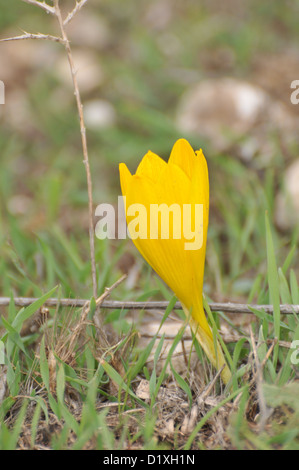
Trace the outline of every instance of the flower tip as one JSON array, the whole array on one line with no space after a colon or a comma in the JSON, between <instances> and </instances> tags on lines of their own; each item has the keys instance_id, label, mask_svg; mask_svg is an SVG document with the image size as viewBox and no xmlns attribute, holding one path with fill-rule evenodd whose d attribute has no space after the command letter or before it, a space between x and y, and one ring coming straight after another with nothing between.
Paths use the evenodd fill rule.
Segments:
<instances>
[{"instance_id":1,"label":"flower tip","mask_svg":"<svg viewBox=\"0 0 299 470\"><path fill-rule=\"evenodd\" d=\"M123 194L124 193L126 193L126 191L127 185L129 180L132 176L130 172L125 163L120 163L119 166L120 181Z\"/></svg>"},{"instance_id":2,"label":"flower tip","mask_svg":"<svg viewBox=\"0 0 299 470\"><path fill-rule=\"evenodd\" d=\"M174 145L178 144L179 143L183 144L184 145L190 145L190 144L187 139L183 138L179 138L179 140L178 138Z\"/></svg>"},{"instance_id":3,"label":"flower tip","mask_svg":"<svg viewBox=\"0 0 299 470\"><path fill-rule=\"evenodd\" d=\"M166 166L166 162L160 157L156 154L150 150L145 154L145 155L141 161L137 169L136 174L137 176L146 177L151 179L155 181L158 175L164 170Z\"/></svg>"},{"instance_id":4,"label":"flower tip","mask_svg":"<svg viewBox=\"0 0 299 470\"><path fill-rule=\"evenodd\" d=\"M186 152L190 152L190 149L194 155L194 151L192 147L188 141L184 138L180 138L174 143L173 147L173 151L174 149Z\"/></svg>"},{"instance_id":5,"label":"flower tip","mask_svg":"<svg viewBox=\"0 0 299 470\"><path fill-rule=\"evenodd\" d=\"M131 174L125 163L120 163L119 166L119 172L121 176L126 174L130 174L131 176Z\"/></svg>"},{"instance_id":6,"label":"flower tip","mask_svg":"<svg viewBox=\"0 0 299 470\"><path fill-rule=\"evenodd\" d=\"M200 149L195 151L195 154L198 156L204 156L203 153L202 149L200 147Z\"/></svg>"},{"instance_id":7,"label":"flower tip","mask_svg":"<svg viewBox=\"0 0 299 470\"><path fill-rule=\"evenodd\" d=\"M195 153L189 142L183 138L179 138L175 143L172 149L171 154L169 159L169 163L175 164L181 168L186 174L191 179L193 164L194 166Z\"/></svg>"}]
</instances>

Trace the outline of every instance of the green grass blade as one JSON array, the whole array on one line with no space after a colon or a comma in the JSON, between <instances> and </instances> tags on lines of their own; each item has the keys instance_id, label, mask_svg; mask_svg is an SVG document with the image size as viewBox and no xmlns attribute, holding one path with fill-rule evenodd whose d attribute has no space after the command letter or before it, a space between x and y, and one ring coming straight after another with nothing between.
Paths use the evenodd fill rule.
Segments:
<instances>
[{"instance_id":1,"label":"green grass blade","mask_svg":"<svg viewBox=\"0 0 299 470\"><path fill-rule=\"evenodd\" d=\"M10 435L9 445L9 449L7 450L12 450L16 449L18 440L21 433L24 420L26 415L28 403L28 400L24 400L24 401L21 408L19 412L13 428L13 430Z\"/></svg>"},{"instance_id":2,"label":"green grass blade","mask_svg":"<svg viewBox=\"0 0 299 470\"><path fill-rule=\"evenodd\" d=\"M48 391L50 390L49 373L49 369L48 362L46 354L45 345L45 336L43 336L41 341L40 348L40 370L42 381L44 385Z\"/></svg>"},{"instance_id":3,"label":"green grass blade","mask_svg":"<svg viewBox=\"0 0 299 470\"><path fill-rule=\"evenodd\" d=\"M59 403L64 403L65 382L65 376L64 367L63 363L61 363L58 370L57 374L56 385L56 389L57 399Z\"/></svg>"},{"instance_id":4,"label":"green grass blade","mask_svg":"<svg viewBox=\"0 0 299 470\"><path fill-rule=\"evenodd\" d=\"M178 374L174 368L171 361L170 362L170 366L175 379L177 382L179 386L186 394L187 395L190 407L191 409L192 403L192 393L190 388L186 381L182 378L180 374Z\"/></svg>"},{"instance_id":5,"label":"green grass blade","mask_svg":"<svg viewBox=\"0 0 299 470\"><path fill-rule=\"evenodd\" d=\"M281 302L284 304L291 304L292 302L291 295L287 280L283 271L280 267L278 270L279 279L280 293Z\"/></svg>"},{"instance_id":6,"label":"green grass blade","mask_svg":"<svg viewBox=\"0 0 299 470\"><path fill-rule=\"evenodd\" d=\"M3 343L4 342L8 335L9 337L16 346L27 356L28 354L25 347L22 339L19 333L13 326L8 323L4 317L2 317L2 323L6 330L7 330L7 335L6 333L2 339Z\"/></svg>"},{"instance_id":7,"label":"green grass blade","mask_svg":"<svg viewBox=\"0 0 299 470\"><path fill-rule=\"evenodd\" d=\"M42 307L46 300L52 296L58 287L56 286L48 292L42 296L26 308L20 310L16 316L12 323L12 326L19 331L20 331L21 328L24 322L30 318L40 307Z\"/></svg>"},{"instance_id":8,"label":"green grass blade","mask_svg":"<svg viewBox=\"0 0 299 470\"><path fill-rule=\"evenodd\" d=\"M265 215L266 234L267 256L267 267L268 279L269 293L270 301L273 306L274 334L278 341L280 338L280 306L279 285L279 281L274 247L268 214L267 211ZM274 347L273 361L274 367L277 362L279 344Z\"/></svg>"},{"instance_id":9,"label":"green grass blade","mask_svg":"<svg viewBox=\"0 0 299 470\"><path fill-rule=\"evenodd\" d=\"M147 406L143 401L139 399L131 389L124 381L124 380L121 376L107 361L103 360L102 359L101 364L106 373L114 383L116 383L120 389L122 389L127 393L143 407L147 407Z\"/></svg>"},{"instance_id":10,"label":"green grass blade","mask_svg":"<svg viewBox=\"0 0 299 470\"><path fill-rule=\"evenodd\" d=\"M299 303L299 288L297 280L296 275L293 269L291 269L290 272L290 285L292 302L293 304L298 305Z\"/></svg>"}]
</instances>

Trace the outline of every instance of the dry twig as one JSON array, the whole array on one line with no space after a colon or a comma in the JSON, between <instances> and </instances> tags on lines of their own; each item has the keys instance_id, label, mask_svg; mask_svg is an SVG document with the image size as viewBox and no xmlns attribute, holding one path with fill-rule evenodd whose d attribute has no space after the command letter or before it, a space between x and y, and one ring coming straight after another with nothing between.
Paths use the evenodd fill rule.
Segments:
<instances>
[{"instance_id":1,"label":"dry twig","mask_svg":"<svg viewBox=\"0 0 299 470\"><path fill-rule=\"evenodd\" d=\"M211 302L209 305L211 311L216 312L223 312L235 314L254 314L252 309L272 315L273 313L273 305L254 305L234 303L215 303ZM101 304L102 308L113 309L144 310L164 310L168 307L169 303L168 301L149 301L145 302L127 301L105 300ZM49 308L58 306L67 307L80 308L91 301L89 299L49 298L44 305ZM280 307L280 311L282 315L294 314L299 314L299 305L282 304ZM30 297L15 297L13 299L15 306L24 307L30 305L38 299ZM9 306L11 299L10 297L0 297L0 306ZM181 310L182 307L180 302L176 302L172 310Z\"/></svg>"},{"instance_id":2,"label":"dry twig","mask_svg":"<svg viewBox=\"0 0 299 470\"><path fill-rule=\"evenodd\" d=\"M27 3L36 6L57 17L62 37L58 37L39 33L30 33L26 32L22 35L9 38L5 38L0 41L7 41L33 39L44 40L49 40L62 43L65 47L70 67L78 112L80 124L81 139L84 159L83 160L85 167L87 181L88 201L89 227L89 237L92 279L93 292L93 296L97 298L97 283L94 241L94 221L93 206L92 183L91 173L89 161L85 123L84 122L83 108L76 74L77 72L75 67L69 40L66 32L65 27L81 9L87 2L87 0L76 1L76 5L63 21L59 3L59 0L53 0L53 6L48 5L45 1L41 2L36 0L21 0Z\"/></svg>"},{"instance_id":3,"label":"dry twig","mask_svg":"<svg viewBox=\"0 0 299 470\"><path fill-rule=\"evenodd\" d=\"M48 40L61 43L64 44L64 42L62 38L55 36L47 34L37 33L29 33L25 31L23 35L7 38L1 39L0 42L14 41L19 40L35 39L42 40Z\"/></svg>"},{"instance_id":4,"label":"dry twig","mask_svg":"<svg viewBox=\"0 0 299 470\"><path fill-rule=\"evenodd\" d=\"M87 2L89 0L82 0L78 1L80 2L76 1L76 4L72 11L69 13L63 22L63 25L66 26L74 17Z\"/></svg>"},{"instance_id":5,"label":"dry twig","mask_svg":"<svg viewBox=\"0 0 299 470\"><path fill-rule=\"evenodd\" d=\"M83 151L84 163L86 171L88 196L89 227L90 251L92 276L93 294L95 298L97 295L97 290L96 267L95 259L94 236L94 223L93 206L92 185L92 181L90 168L86 135L86 130L84 121L83 108L76 74L76 70L73 59L71 47L65 29L58 0L54 0L54 4L55 14L58 20L67 55L71 71L76 101L80 121L81 139ZM81 6L87 2L80 2ZM76 12L80 10L77 8ZM72 14L72 18L75 13Z\"/></svg>"}]
</instances>

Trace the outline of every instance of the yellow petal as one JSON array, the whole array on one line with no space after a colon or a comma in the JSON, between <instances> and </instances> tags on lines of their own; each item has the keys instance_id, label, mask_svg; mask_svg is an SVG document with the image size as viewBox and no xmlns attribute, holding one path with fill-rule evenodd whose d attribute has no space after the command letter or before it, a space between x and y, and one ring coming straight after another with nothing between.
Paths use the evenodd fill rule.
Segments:
<instances>
[{"instance_id":1,"label":"yellow petal","mask_svg":"<svg viewBox=\"0 0 299 470\"><path fill-rule=\"evenodd\" d=\"M231 373L228 367L221 348L217 340L215 346L214 342L213 335L206 334L205 330L200 328L200 324L196 322L193 318L190 318L189 323L191 328L197 339L199 343L202 347L210 361L217 370L221 369L224 365L224 367L221 373L222 380L226 385L231 379Z\"/></svg>"},{"instance_id":2,"label":"yellow petal","mask_svg":"<svg viewBox=\"0 0 299 470\"><path fill-rule=\"evenodd\" d=\"M193 172L193 168L195 156L195 152L187 140L183 139L178 139L173 147L168 163L177 165L185 172L187 176L191 179Z\"/></svg>"},{"instance_id":3,"label":"yellow petal","mask_svg":"<svg viewBox=\"0 0 299 470\"><path fill-rule=\"evenodd\" d=\"M193 271L195 279L194 284L200 289L204 288L203 287L204 268L209 218L209 181L207 164L202 151L196 153L191 181L190 198L193 204L203 204L203 226L201 227L203 238L203 242L201 250L195 251L190 254L190 269Z\"/></svg>"},{"instance_id":4,"label":"yellow petal","mask_svg":"<svg viewBox=\"0 0 299 470\"><path fill-rule=\"evenodd\" d=\"M199 203L205 204L208 213L209 207L209 180L207 163L202 150L196 151L195 157L193 161L193 169L191 177L192 195L192 200L193 200Z\"/></svg>"},{"instance_id":5,"label":"yellow petal","mask_svg":"<svg viewBox=\"0 0 299 470\"><path fill-rule=\"evenodd\" d=\"M120 180L122 193L124 196L127 192L132 180L132 176L129 170L125 164L124 163L120 163L119 166Z\"/></svg>"},{"instance_id":6,"label":"yellow petal","mask_svg":"<svg viewBox=\"0 0 299 470\"><path fill-rule=\"evenodd\" d=\"M153 181L157 181L157 176L164 170L167 165L167 164L164 160L154 153L150 151L143 157L137 169L136 174L136 175L141 176L152 179Z\"/></svg>"}]
</instances>

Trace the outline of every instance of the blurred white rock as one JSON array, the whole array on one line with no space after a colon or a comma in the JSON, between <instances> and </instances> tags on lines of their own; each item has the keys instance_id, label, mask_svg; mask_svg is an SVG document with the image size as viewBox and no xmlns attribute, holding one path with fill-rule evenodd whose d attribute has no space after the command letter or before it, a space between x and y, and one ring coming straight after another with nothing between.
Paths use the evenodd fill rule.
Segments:
<instances>
[{"instance_id":1,"label":"blurred white rock","mask_svg":"<svg viewBox=\"0 0 299 470\"><path fill-rule=\"evenodd\" d=\"M52 69L58 56L57 50L50 42L34 40L25 40L23 41L16 41L6 42L1 45L1 78L9 88L24 86L32 71L40 72L45 69ZM13 36L15 32L8 31L3 33L3 37L8 37Z\"/></svg>"},{"instance_id":2,"label":"blurred white rock","mask_svg":"<svg viewBox=\"0 0 299 470\"><path fill-rule=\"evenodd\" d=\"M248 83L240 82L230 78L223 79L213 79L203 81L186 92L183 96L178 108L177 121L178 126L182 131L189 132L198 132L212 138L216 137L216 144L221 146L226 144L225 132L236 133L244 133L252 126L258 116L266 105L267 97L260 89L256 89Z\"/></svg>"},{"instance_id":3,"label":"blurred white rock","mask_svg":"<svg viewBox=\"0 0 299 470\"><path fill-rule=\"evenodd\" d=\"M147 9L145 14L144 19L146 26L150 28L155 31L165 31L173 17L174 13L174 6L172 0L158 0L156 1L148 2Z\"/></svg>"},{"instance_id":4,"label":"blurred white rock","mask_svg":"<svg viewBox=\"0 0 299 470\"><path fill-rule=\"evenodd\" d=\"M107 100L93 100L86 103L83 108L84 112L85 123L88 128L93 129L101 129L113 126L116 121L116 113L114 108Z\"/></svg>"},{"instance_id":5,"label":"blurred white rock","mask_svg":"<svg viewBox=\"0 0 299 470\"><path fill-rule=\"evenodd\" d=\"M178 105L176 122L179 132L195 134L210 141L212 146L218 151L225 151L237 144L240 157L245 160L250 160L258 153L265 163L269 163L275 151L271 141L270 134L276 131L280 133L284 139L295 138L295 131L298 125L298 121L281 102L273 100L265 90L248 82L229 77L224 78L204 80L186 91L183 95Z\"/></svg>"},{"instance_id":6,"label":"blurred white rock","mask_svg":"<svg viewBox=\"0 0 299 470\"><path fill-rule=\"evenodd\" d=\"M283 180L283 189L278 194L276 198L275 211L275 220L278 227L282 230L287 230L299 225L299 157L286 169Z\"/></svg>"},{"instance_id":7,"label":"blurred white rock","mask_svg":"<svg viewBox=\"0 0 299 470\"><path fill-rule=\"evenodd\" d=\"M0 115L4 122L18 131L23 134L36 134L36 117L33 112L28 94L34 80L46 70L53 69L53 65L57 57L57 49L53 48L53 44L46 43L46 41L12 41L1 44L1 79L4 83L5 87L5 105L0 105ZM2 35L7 37L12 36L15 32L8 31Z\"/></svg>"},{"instance_id":8,"label":"blurred white rock","mask_svg":"<svg viewBox=\"0 0 299 470\"><path fill-rule=\"evenodd\" d=\"M67 27L67 31L73 45L82 47L92 48L98 50L103 49L109 42L111 33L107 24L101 16L93 14L86 10L82 9L80 13L74 17Z\"/></svg>"},{"instance_id":9,"label":"blurred white rock","mask_svg":"<svg viewBox=\"0 0 299 470\"><path fill-rule=\"evenodd\" d=\"M73 59L80 91L82 93L89 93L99 88L103 82L104 76L102 68L99 63L99 59L96 53L86 49L76 49L73 53ZM54 72L59 80L68 86L73 88L71 74L69 64L64 54L62 53L55 66Z\"/></svg>"},{"instance_id":10,"label":"blurred white rock","mask_svg":"<svg viewBox=\"0 0 299 470\"><path fill-rule=\"evenodd\" d=\"M24 135L34 134L36 131L35 122L35 117L31 108L30 109L30 104L25 93L20 87L16 88L8 89L6 95L6 99L5 106L3 106L3 112L4 110L3 118L7 124L13 128L17 131Z\"/></svg>"},{"instance_id":11,"label":"blurred white rock","mask_svg":"<svg viewBox=\"0 0 299 470\"><path fill-rule=\"evenodd\" d=\"M10 213L14 215L24 215L28 212L32 205L32 198L29 197L23 194L16 194L9 199L7 203L7 207Z\"/></svg>"}]
</instances>

